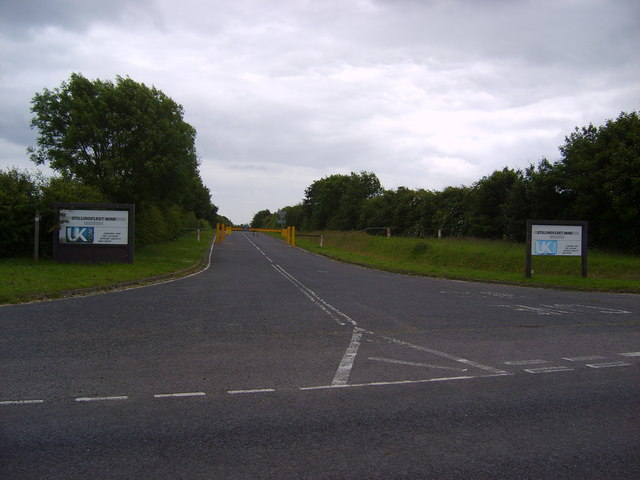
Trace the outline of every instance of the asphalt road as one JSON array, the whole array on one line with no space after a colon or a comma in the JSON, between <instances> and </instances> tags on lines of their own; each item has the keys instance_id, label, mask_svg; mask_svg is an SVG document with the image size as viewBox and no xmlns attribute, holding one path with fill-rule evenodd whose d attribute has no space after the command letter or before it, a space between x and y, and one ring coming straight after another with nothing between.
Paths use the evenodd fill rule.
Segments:
<instances>
[{"instance_id":1,"label":"asphalt road","mask_svg":"<svg viewBox=\"0 0 640 480\"><path fill-rule=\"evenodd\" d=\"M159 479L311 478L364 479L421 478L452 479L640 479L640 296L566 292L439 280L380 272L334 262L289 246L268 236L237 232L213 249L211 267L195 276L150 287L57 301L0 307L0 479Z\"/></svg>"}]
</instances>

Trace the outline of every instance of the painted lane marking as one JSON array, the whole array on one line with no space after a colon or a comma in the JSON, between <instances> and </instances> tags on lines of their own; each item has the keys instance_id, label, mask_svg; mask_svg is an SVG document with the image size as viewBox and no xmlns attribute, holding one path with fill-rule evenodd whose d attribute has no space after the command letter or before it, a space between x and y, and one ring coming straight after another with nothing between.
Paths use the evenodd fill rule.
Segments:
<instances>
[{"instance_id":1,"label":"painted lane marking","mask_svg":"<svg viewBox=\"0 0 640 480\"><path fill-rule=\"evenodd\" d=\"M92 402L113 401L120 401L127 400L130 398L127 396L106 396L104 397L81 397L75 398L76 403L77 402Z\"/></svg>"},{"instance_id":2,"label":"painted lane marking","mask_svg":"<svg viewBox=\"0 0 640 480\"><path fill-rule=\"evenodd\" d=\"M605 358L605 357L597 355L592 355L588 356L568 357L563 357L564 360L566 360L574 362L589 361L594 360L601 360Z\"/></svg>"},{"instance_id":3,"label":"painted lane marking","mask_svg":"<svg viewBox=\"0 0 640 480\"><path fill-rule=\"evenodd\" d=\"M548 361L541 359L536 359L532 360L527 360L507 361L503 362L507 365L513 366L532 365L549 363Z\"/></svg>"},{"instance_id":4,"label":"painted lane marking","mask_svg":"<svg viewBox=\"0 0 640 480\"><path fill-rule=\"evenodd\" d=\"M347 383L351 371L360 346L363 334L365 332L363 328L355 327L349 344L343 356L332 382L333 385L343 385Z\"/></svg>"},{"instance_id":5,"label":"painted lane marking","mask_svg":"<svg viewBox=\"0 0 640 480\"><path fill-rule=\"evenodd\" d=\"M204 396L207 394L204 392L182 392L180 393L157 394L154 395L154 398L176 398L195 397Z\"/></svg>"},{"instance_id":6,"label":"painted lane marking","mask_svg":"<svg viewBox=\"0 0 640 480\"><path fill-rule=\"evenodd\" d=\"M524 369L526 372L534 374L543 373L552 373L568 371L573 371L574 369L563 366L560 366L556 367L545 367L529 369Z\"/></svg>"},{"instance_id":7,"label":"painted lane marking","mask_svg":"<svg viewBox=\"0 0 640 480\"><path fill-rule=\"evenodd\" d=\"M349 371L353 364L357 350L353 344L356 337L358 347L361 340L362 333L371 334L391 342L436 355L468 365L485 370L497 375L508 374L508 372L488 366L444 352L416 345L389 337L379 335L372 331L360 328L352 318L320 297L317 293L310 289L279 265L272 263L273 268L282 275L318 307L326 313L338 323L343 326L346 325L345 321L354 326L354 331L352 337L352 342L343 356L341 363L334 377L334 381L340 384L344 381L343 377L347 371L347 366L349 366ZM260 250L245 234L245 238L259 250ZM355 348L355 353L351 355L349 348Z\"/></svg>"},{"instance_id":8,"label":"painted lane marking","mask_svg":"<svg viewBox=\"0 0 640 480\"><path fill-rule=\"evenodd\" d=\"M395 364L412 366L428 368L448 370L464 372L469 370L467 369L461 369L450 367L441 366L423 363L407 361L392 359L381 357L369 357L368 360L387 363Z\"/></svg>"},{"instance_id":9,"label":"painted lane marking","mask_svg":"<svg viewBox=\"0 0 640 480\"><path fill-rule=\"evenodd\" d=\"M346 314L324 300L315 292L303 284L279 265L273 264L273 268L282 275L319 308L332 318L339 324L343 326L347 324L343 320L349 323L355 327L357 327L356 322Z\"/></svg>"},{"instance_id":10,"label":"painted lane marking","mask_svg":"<svg viewBox=\"0 0 640 480\"><path fill-rule=\"evenodd\" d=\"M505 373L504 374L472 376L442 377L438 378L415 380L389 381L337 385L327 385L307 387L299 387L299 390L303 391L326 390L345 388L375 387L382 386L404 385L415 384L464 380L479 378L485 378L503 376L508 376L511 374Z\"/></svg>"},{"instance_id":11,"label":"painted lane marking","mask_svg":"<svg viewBox=\"0 0 640 480\"><path fill-rule=\"evenodd\" d=\"M492 367L474 362L473 361L440 351L417 345L394 338L376 334L373 332L366 332L371 333L392 343L405 346L410 348L429 353L445 358L490 372L494 374L502 375L509 374L508 372Z\"/></svg>"},{"instance_id":12,"label":"painted lane marking","mask_svg":"<svg viewBox=\"0 0 640 480\"><path fill-rule=\"evenodd\" d=\"M505 308L516 311L536 313L540 315L563 315L585 313L594 313L607 315L612 314L630 314L631 312L625 310L576 304L541 304L538 306L530 306L519 304L495 304L494 307Z\"/></svg>"},{"instance_id":13,"label":"painted lane marking","mask_svg":"<svg viewBox=\"0 0 640 480\"><path fill-rule=\"evenodd\" d=\"M618 367L631 366L632 364L625 362L605 362L607 363L592 364L588 364L585 366L592 368L609 368Z\"/></svg>"},{"instance_id":14,"label":"painted lane marking","mask_svg":"<svg viewBox=\"0 0 640 480\"><path fill-rule=\"evenodd\" d=\"M619 353L620 356L631 357L640 357L640 352L628 352L624 353Z\"/></svg>"},{"instance_id":15,"label":"painted lane marking","mask_svg":"<svg viewBox=\"0 0 640 480\"><path fill-rule=\"evenodd\" d=\"M39 400L18 400L0 401L0 406L17 405L27 405L38 404L42 404L46 401L42 400L38 399Z\"/></svg>"},{"instance_id":16,"label":"painted lane marking","mask_svg":"<svg viewBox=\"0 0 640 480\"><path fill-rule=\"evenodd\" d=\"M227 391L227 393L232 395L245 394L268 393L272 393L276 391L275 389L269 388L264 388L260 389L251 389L231 390Z\"/></svg>"}]
</instances>

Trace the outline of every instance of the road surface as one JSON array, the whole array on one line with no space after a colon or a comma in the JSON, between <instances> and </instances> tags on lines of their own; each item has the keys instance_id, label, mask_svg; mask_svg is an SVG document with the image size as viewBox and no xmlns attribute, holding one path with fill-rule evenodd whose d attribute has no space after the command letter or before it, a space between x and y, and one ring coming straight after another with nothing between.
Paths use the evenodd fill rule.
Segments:
<instances>
[{"instance_id":1,"label":"road surface","mask_svg":"<svg viewBox=\"0 0 640 480\"><path fill-rule=\"evenodd\" d=\"M381 272L335 262L292 247L275 238L236 231L213 249L210 268L191 277L154 286L64 300L0 307L0 479L148 478L193 479L293 478L378 479L406 478L465 479L640 479L640 296L581 293L440 280Z\"/></svg>"}]
</instances>

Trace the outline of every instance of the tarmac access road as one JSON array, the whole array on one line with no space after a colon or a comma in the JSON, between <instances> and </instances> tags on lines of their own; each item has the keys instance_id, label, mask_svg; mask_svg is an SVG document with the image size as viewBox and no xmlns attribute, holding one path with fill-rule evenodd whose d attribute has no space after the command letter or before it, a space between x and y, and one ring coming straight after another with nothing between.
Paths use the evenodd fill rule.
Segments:
<instances>
[{"instance_id":1,"label":"tarmac access road","mask_svg":"<svg viewBox=\"0 0 640 480\"><path fill-rule=\"evenodd\" d=\"M4 479L542 479L639 479L640 473L640 296L558 291L442 280L385 273L336 262L290 247L277 238L236 231L213 249L210 267L197 275L153 286L103 294L0 308L0 477Z\"/></svg>"}]
</instances>

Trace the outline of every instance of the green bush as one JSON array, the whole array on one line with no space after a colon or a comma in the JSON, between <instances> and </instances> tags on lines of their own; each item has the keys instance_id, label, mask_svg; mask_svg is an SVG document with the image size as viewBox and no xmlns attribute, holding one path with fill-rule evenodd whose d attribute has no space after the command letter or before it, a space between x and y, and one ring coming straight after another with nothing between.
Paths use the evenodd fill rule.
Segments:
<instances>
[{"instance_id":1,"label":"green bush","mask_svg":"<svg viewBox=\"0 0 640 480\"><path fill-rule=\"evenodd\" d=\"M22 172L15 169L10 169L6 171L0 171L0 257L24 256L33 251L34 225L35 212L41 209L40 180L27 172Z\"/></svg>"}]
</instances>

